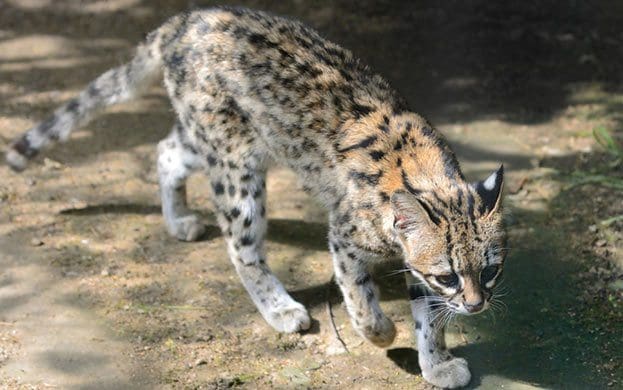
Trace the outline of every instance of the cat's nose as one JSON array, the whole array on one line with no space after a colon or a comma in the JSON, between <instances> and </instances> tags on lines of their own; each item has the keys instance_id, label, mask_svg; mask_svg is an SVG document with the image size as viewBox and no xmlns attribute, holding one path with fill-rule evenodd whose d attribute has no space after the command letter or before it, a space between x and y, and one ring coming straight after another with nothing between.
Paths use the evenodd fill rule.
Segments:
<instances>
[{"instance_id":1,"label":"cat's nose","mask_svg":"<svg viewBox=\"0 0 623 390\"><path fill-rule=\"evenodd\" d=\"M483 309L484 304L484 300L481 299L480 301L473 303L474 302L471 303L465 302L464 305L466 309L469 313L474 313L478 312Z\"/></svg>"}]
</instances>

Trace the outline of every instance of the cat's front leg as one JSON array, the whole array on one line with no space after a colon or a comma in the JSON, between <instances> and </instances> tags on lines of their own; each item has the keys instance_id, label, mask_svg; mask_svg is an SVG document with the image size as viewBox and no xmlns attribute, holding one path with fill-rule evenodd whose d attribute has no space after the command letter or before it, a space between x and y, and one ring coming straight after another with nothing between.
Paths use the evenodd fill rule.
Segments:
<instances>
[{"instance_id":1,"label":"cat's front leg","mask_svg":"<svg viewBox=\"0 0 623 390\"><path fill-rule=\"evenodd\" d=\"M466 359L455 357L446 349L444 321L448 315L446 305L439 297L434 296L429 290L411 275L406 274L411 308L413 317L415 321L415 332L418 350L418 360L424 379L433 385L443 388L454 388L466 386L472 378Z\"/></svg>"},{"instance_id":2,"label":"cat's front leg","mask_svg":"<svg viewBox=\"0 0 623 390\"><path fill-rule=\"evenodd\" d=\"M368 272L366 258L366 254L351 244L347 237L340 235L337 229L331 229L329 234L330 246L333 257L334 270L336 281L342 292L346 307L354 327L361 335L379 347L387 347L393 342L396 332L394 324L381 310L378 298L378 291Z\"/></svg>"}]
</instances>

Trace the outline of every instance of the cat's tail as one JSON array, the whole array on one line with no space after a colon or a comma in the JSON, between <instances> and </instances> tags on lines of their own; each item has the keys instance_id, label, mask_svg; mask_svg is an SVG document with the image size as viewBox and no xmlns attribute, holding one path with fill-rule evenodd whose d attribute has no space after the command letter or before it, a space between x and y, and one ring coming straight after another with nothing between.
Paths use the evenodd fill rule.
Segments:
<instances>
[{"instance_id":1,"label":"cat's tail","mask_svg":"<svg viewBox=\"0 0 623 390\"><path fill-rule=\"evenodd\" d=\"M30 159L37 155L42 148L56 141L63 141L67 139L75 128L89 120L97 111L108 106L124 102L137 97L159 77L161 72L162 56L161 50L164 26L148 35L146 41L138 47L135 57L128 63L105 72L92 82L76 97L57 109L53 114L29 130L10 145L6 155L6 161L16 172L24 169Z\"/></svg>"}]
</instances>

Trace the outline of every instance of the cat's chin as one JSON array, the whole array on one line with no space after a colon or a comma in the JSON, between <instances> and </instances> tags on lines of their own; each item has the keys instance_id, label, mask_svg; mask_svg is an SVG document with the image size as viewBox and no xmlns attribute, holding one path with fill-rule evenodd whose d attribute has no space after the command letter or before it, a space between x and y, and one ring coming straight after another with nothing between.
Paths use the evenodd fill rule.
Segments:
<instances>
[{"instance_id":1,"label":"cat's chin","mask_svg":"<svg viewBox=\"0 0 623 390\"><path fill-rule=\"evenodd\" d=\"M457 308L459 309L454 309L455 313L456 313L467 316L473 316L481 314L486 311L489 307L490 306L488 302L484 302L486 303L482 306L484 307L478 311L474 312L469 311L463 307Z\"/></svg>"}]
</instances>

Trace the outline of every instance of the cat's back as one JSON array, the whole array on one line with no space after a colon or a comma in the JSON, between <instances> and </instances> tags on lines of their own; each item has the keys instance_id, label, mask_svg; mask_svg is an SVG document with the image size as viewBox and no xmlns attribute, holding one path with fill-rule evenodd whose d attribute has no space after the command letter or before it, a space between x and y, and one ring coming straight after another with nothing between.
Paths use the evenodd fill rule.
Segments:
<instances>
[{"instance_id":1,"label":"cat's back","mask_svg":"<svg viewBox=\"0 0 623 390\"><path fill-rule=\"evenodd\" d=\"M185 83L197 93L210 92L210 88L225 90L244 99L251 98L277 111L283 111L295 116L299 125L317 130L334 129L349 119L355 119L388 105L397 107L403 104L396 96L384 79L373 73L346 49L324 38L317 32L301 22L263 12L242 8L218 7L202 10L191 11L174 17L161 28L166 32L162 35L161 46L166 71L172 75L174 80ZM311 113L307 119L301 113Z\"/></svg>"}]
</instances>

